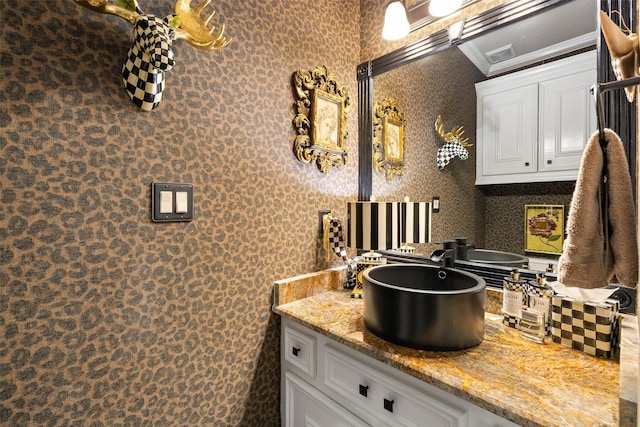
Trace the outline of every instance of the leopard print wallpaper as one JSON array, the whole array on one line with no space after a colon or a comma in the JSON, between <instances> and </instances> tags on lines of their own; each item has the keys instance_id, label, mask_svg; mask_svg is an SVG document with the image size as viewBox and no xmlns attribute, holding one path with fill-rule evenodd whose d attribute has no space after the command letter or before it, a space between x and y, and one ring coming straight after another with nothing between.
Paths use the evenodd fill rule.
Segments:
<instances>
[{"instance_id":1,"label":"leopard print wallpaper","mask_svg":"<svg viewBox=\"0 0 640 427\"><path fill-rule=\"evenodd\" d=\"M181 41L174 42L175 67L167 73L164 100L154 112L143 112L128 99L121 82L121 68L131 41L132 26L121 18L94 13L68 0L0 1L0 352L0 425L166 426L279 426L279 321L271 311L273 281L326 267L317 253L318 209L331 209L339 215L346 211L346 201L357 197L357 87L355 72L359 56L359 2L338 0L254 1L215 0L216 22L224 22L232 43L219 51L202 52ZM295 136L291 77L296 69L327 65L350 90L352 105L348 122L348 165L323 175L314 165L300 163L291 151ZM191 223L152 223L150 216L150 184L154 182L188 182L194 184L195 218ZM164 17L173 11L172 0L139 0L143 11Z\"/></svg>"},{"instance_id":2,"label":"leopard print wallpaper","mask_svg":"<svg viewBox=\"0 0 640 427\"><path fill-rule=\"evenodd\" d=\"M318 234L318 210L328 209L344 218L347 202L357 198L357 64L399 47L382 41L379 36L386 0L212 1L216 22L224 22L232 44L214 52L199 51L180 40L173 45L176 64L167 74L163 101L155 111L143 112L128 99L121 82L121 68L131 41L131 25L118 17L96 14L68 0L0 0L0 325L0 424L20 426L62 425L103 426L278 426L280 422L279 320L271 311L273 281L341 264L337 257L327 263ZM313 164L301 164L291 151L295 134L291 76L297 69L327 65L351 94L347 166L322 175ZM416 179L428 184L416 197L427 197L444 188L474 198L468 206L456 201L449 212L444 207L435 226L442 237L449 222L480 230L505 203L490 204L485 201L502 194L484 194L471 184L470 169L450 169L442 183L437 172L407 171L406 183ZM152 223L150 188L151 182L193 182L196 218L190 223ZM138 0L143 11L163 17L172 12L173 0ZM462 121L443 119L448 127L461 123L473 135L470 104L460 104ZM421 143L429 160L436 143L432 133ZM425 117L420 138L431 128L436 117Z\"/></svg>"}]
</instances>

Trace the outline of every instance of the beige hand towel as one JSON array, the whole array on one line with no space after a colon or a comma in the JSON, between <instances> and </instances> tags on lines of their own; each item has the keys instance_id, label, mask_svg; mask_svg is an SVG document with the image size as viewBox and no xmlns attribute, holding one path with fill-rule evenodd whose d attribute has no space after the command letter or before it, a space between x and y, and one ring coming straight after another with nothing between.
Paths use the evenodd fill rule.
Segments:
<instances>
[{"instance_id":1,"label":"beige hand towel","mask_svg":"<svg viewBox=\"0 0 640 427\"><path fill-rule=\"evenodd\" d=\"M558 267L559 271L558 280L564 285L585 288L603 287L611 283L615 276L617 281L627 286L636 287L638 279L638 255L636 235L635 207L633 201L630 176L623 146L618 136L611 130L605 128L605 137L607 141L607 182L608 202L601 204L600 193L602 182L603 153L599 143L599 134L595 131L585 148L570 208L567 224L567 236ZM608 216L608 227L605 222Z\"/></svg>"}]
</instances>

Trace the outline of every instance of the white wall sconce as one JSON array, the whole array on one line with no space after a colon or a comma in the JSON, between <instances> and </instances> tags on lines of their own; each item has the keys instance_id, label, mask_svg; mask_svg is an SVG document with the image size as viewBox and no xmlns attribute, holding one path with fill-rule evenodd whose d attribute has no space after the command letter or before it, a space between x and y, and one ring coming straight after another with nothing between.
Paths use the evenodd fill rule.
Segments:
<instances>
[{"instance_id":1,"label":"white wall sconce","mask_svg":"<svg viewBox=\"0 0 640 427\"><path fill-rule=\"evenodd\" d=\"M409 34L410 30L410 25L407 18L406 10L402 1L398 0L390 2L386 10L384 24L382 32L382 37L386 40L392 41L401 39Z\"/></svg>"},{"instance_id":2,"label":"white wall sconce","mask_svg":"<svg viewBox=\"0 0 640 427\"><path fill-rule=\"evenodd\" d=\"M429 4L429 15L436 17L441 17L449 15L459 9L462 4L462 0L431 0Z\"/></svg>"}]
</instances>

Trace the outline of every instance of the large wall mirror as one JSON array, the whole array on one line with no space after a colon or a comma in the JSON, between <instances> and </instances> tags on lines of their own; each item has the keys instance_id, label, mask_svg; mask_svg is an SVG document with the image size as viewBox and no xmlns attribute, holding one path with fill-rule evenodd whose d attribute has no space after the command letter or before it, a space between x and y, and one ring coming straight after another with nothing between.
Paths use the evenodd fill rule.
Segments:
<instances>
[{"instance_id":1,"label":"large wall mirror","mask_svg":"<svg viewBox=\"0 0 640 427\"><path fill-rule=\"evenodd\" d=\"M380 199L401 200L406 194L413 199L431 200L431 196L441 196L443 212L434 216L432 227L434 239L424 250L434 249L437 241L464 236L479 247L524 254L522 210L525 204L543 202L569 206L574 184L570 181L532 185L526 184L475 187L475 147L470 148L470 159L463 161L456 159L441 172L437 170L435 153L441 143L434 128L435 119L441 114L445 130L462 125L471 143L475 144L476 122L476 82L582 51L597 50L599 82L614 80L606 47L600 37L596 22L597 9L620 11L628 27L635 28L636 1L530 0L516 0L467 19L460 33L453 35L443 30L383 56L363 63L358 67L359 125L359 200L368 200L373 195ZM373 103L387 96L401 101L406 118L405 141L405 173L400 179L388 180L373 169L373 134L372 113ZM635 104L626 103L623 93L612 92L607 94L605 113L607 126L615 130L624 142L635 143ZM483 63L482 54L511 44L524 57L493 64ZM627 150L633 176L635 180L635 148ZM548 24L536 26L535 19L541 19ZM498 51L494 54L506 55L510 53ZM535 53L527 56L526 49Z\"/></svg>"}]
</instances>

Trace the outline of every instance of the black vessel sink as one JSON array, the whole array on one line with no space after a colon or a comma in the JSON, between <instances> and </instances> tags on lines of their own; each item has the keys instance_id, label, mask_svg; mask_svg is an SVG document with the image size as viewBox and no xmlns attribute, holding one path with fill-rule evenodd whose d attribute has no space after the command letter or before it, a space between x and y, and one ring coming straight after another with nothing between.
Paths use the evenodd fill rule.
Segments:
<instances>
[{"instance_id":1,"label":"black vessel sink","mask_svg":"<svg viewBox=\"0 0 640 427\"><path fill-rule=\"evenodd\" d=\"M367 269L363 275L364 309L365 326L374 334L390 342L412 348L444 351L465 349L480 344L484 336L485 281L477 275L455 269L421 264L388 264Z\"/></svg>"}]
</instances>

